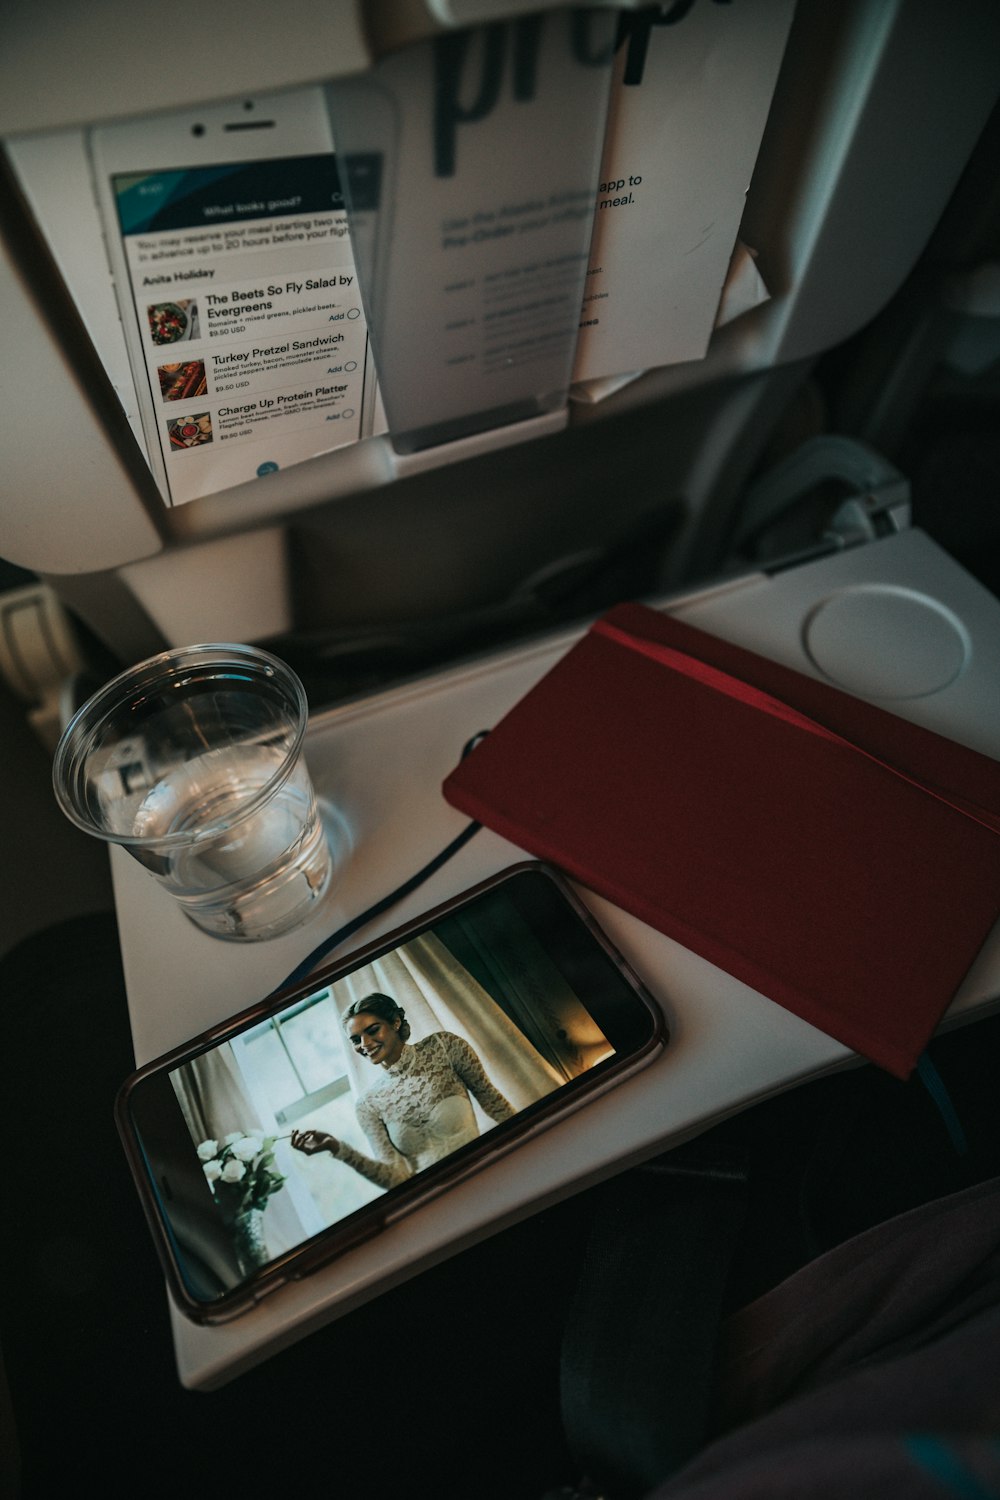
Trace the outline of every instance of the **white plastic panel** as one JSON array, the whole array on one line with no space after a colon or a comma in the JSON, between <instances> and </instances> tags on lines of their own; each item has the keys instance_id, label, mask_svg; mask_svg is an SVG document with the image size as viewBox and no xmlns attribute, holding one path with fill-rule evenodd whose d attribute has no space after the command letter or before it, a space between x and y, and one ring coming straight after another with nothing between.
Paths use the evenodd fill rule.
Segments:
<instances>
[{"instance_id":1,"label":"white plastic panel","mask_svg":"<svg viewBox=\"0 0 1000 1500\"><path fill-rule=\"evenodd\" d=\"M370 61L359 0L319 4L312 0L284 0L279 8L262 0L214 0L209 8L200 0L174 0L169 8L139 6L127 0L92 0L82 5L68 5L59 0L6 0L0 56L0 135L59 127L184 106L191 103L282 88L362 70Z\"/></svg>"},{"instance_id":2,"label":"white plastic panel","mask_svg":"<svg viewBox=\"0 0 1000 1500\"><path fill-rule=\"evenodd\" d=\"M271 527L209 542L190 548L175 548L123 568L123 580L161 632L168 646L180 647L196 642L232 641L244 642L282 633L291 627L286 570L285 535L281 527Z\"/></svg>"},{"instance_id":3,"label":"white plastic panel","mask_svg":"<svg viewBox=\"0 0 1000 1500\"><path fill-rule=\"evenodd\" d=\"M82 130L69 129L19 137L6 143L5 148L35 220L44 230L46 243L120 401L138 445L145 448L135 391L107 258L102 243L102 229L91 181L91 171Z\"/></svg>"},{"instance_id":4,"label":"white plastic panel","mask_svg":"<svg viewBox=\"0 0 1000 1500\"><path fill-rule=\"evenodd\" d=\"M160 536L134 487L123 454L131 438L122 416L116 433L112 414L102 421L66 348L43 315L4 242L0 239L0 289L5 349L17 354L0 362L0 401L7 416L4 441L3 516L0 551L9 560L29 568L56 573L79 573L112 567L159 550Z\"/></svg>"}]
</instances>

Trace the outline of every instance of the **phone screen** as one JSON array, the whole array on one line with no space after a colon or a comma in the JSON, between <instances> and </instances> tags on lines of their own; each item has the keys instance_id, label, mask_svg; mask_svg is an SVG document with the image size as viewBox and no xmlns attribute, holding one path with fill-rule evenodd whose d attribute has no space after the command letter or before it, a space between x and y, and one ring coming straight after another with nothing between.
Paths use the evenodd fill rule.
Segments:
<instances>
[{"instance_id":1,"label":"phone screen","mask_svg":"<svg viewBox=\"0 0 1000 1500\"><path fill-rule=\"evenodd\" d=\"M154 1067L127 1090L126 1138L134 1134L158 1215L162 1218L187 1302L209 1307L271 1264L287 1260L309 1243L344 1248L378 1229L400 1200L420 1200L422 1186L484 1160L538 1121L552 1118L616 1075L663 1039L659 1015L586 914L547 871L523 868L436 916L377 954L290 998L172 1066Z\"/></svg>"},{"instance_id":2,"label":"phone screen","mask_svg":"<svg viewBox=\"0 0 1000 1500\"><path fill-rule=\"evenodd\" d=\"M374 392L367 329L357 282L335 154L324 154L112 175L111 187L153 414L147 436L165 472L169 503L177 505L239 484L369 435Z\"/></svg>"}]
</instances>

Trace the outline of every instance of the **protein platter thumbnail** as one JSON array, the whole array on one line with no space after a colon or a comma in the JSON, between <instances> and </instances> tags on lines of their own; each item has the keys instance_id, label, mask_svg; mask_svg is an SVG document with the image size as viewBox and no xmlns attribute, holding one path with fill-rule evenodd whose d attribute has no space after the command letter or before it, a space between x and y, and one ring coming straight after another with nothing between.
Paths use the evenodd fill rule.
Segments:
<instances>
[{"instance_id":1,"label":"protein platter thumbnail","mask_svg":"<svg viewBox=\"0 0 1000 1500\"><path fill-rule=\"evenodd\" d=\"M176 450L190 449L213 441L213 433L211 415L206 412L188 417L178 418L167 423L167 431L171 449Z\"/></svg>"}]
</instances>

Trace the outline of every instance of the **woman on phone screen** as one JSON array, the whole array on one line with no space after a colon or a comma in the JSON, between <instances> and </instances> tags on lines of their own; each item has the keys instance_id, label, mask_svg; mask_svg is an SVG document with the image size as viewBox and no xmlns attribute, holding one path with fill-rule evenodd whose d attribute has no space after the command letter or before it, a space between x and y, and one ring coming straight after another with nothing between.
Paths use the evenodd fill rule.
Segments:
<instances>
[{"instance_id":1,"label":"woman on phone screen","mask_svg":"<svg viewBox=\"0 0 1000 1500\"><path fill-rule=\"evenodd\" d=\"M312 1129L292 1132L291 1146L309 1155L327 1151L381 1188L390 1188L479 1136L472 1098L495 1123L510 1117L514 1112L508 1100L491 1084L474 1049L454 1032L438 1031L410 1045L410 1027L400 1006L389 996L376 992L349 1005L341 1020L355 1050L379 1071L356 1103L356 1115L375 1156L370 1158L332 1135Z\"/></svg>"}]
</instances>

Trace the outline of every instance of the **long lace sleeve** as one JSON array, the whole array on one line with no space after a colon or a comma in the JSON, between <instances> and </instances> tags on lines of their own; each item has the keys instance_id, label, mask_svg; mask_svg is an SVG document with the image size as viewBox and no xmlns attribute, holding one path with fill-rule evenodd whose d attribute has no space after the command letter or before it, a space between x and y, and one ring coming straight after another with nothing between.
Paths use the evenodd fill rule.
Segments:
<instances>
[{"instance_id":1,"label":"long lace sleeve","mask_svg":"<svg viewBox=\"0 0 1000 1500\"><path fill-rule=\"evenodd\" d=\"M392 1144L383 1121L371 1101L362 1096L355 1105L357 1118L378 1159L370 1158L343 1141L338 1142L336 1157L380 1188L386 1189L405 1181L413 1174L411 1164Z\"/></svg>"},{"instance_id":2,"label":"long lace sleeve","mask_svg":"<svg viewBox=\"0 0 1000 1500\"><path fill-rule=\"evenodd\" d=\"M441 1032L440 1036L455 1074L488 1116L495 1122L509 1119L515 1111L509 1102L490 1081L475 1051L465 1040L450 1032Z\"/></svg>"}]
</instances>

